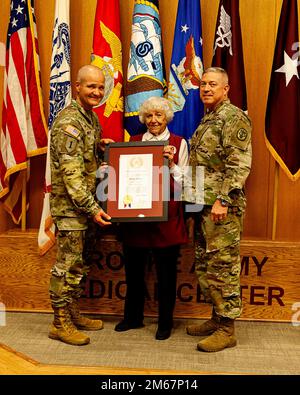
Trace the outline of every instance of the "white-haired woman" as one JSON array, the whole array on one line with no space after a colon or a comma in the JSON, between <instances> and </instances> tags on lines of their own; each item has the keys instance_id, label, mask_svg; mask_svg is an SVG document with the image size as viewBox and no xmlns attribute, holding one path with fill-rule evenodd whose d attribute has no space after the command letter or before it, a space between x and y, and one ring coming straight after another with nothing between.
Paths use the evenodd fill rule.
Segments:
<instances>
[{"instance_id":1,"label":"white-haired woman","mask_svg":"<svg viewBox=\"0 0 300 395\"><path fill-rule=\"evenodd\" d=\"M173 112L168 101L160 97L150 97L140 106L139 120L147 126L147 131L143 134L131 137L131 141L169 141L168 145L164 147L164 154L168 159L171 176L170 181L171 198L168 204L168 222L155 222L122 224L121 231L123 246L127 289L126 294L123 320L116 325L115 330L120 332L125 331L143 326L146 286L144 280L145 267L150 257L154 259L157 277L158 295L158 326L156 334L156 339L161 341L170 337L173 325L173 314L176 298L177 266L180 250L180 245L187 242L187 236L184 221L182 203L174 200L174 188L181 177L181 168L188 165L188 149L186 141L182 138L171 133L166 125L173 119Z\"/></svg>"}]
</instances>

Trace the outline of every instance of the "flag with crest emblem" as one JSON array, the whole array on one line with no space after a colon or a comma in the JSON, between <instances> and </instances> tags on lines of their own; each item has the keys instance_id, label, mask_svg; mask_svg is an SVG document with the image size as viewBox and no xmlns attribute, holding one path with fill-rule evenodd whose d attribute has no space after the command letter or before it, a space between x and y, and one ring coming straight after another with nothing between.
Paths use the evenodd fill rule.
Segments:
<instances>
[{"instance_id":1,"label":"flag with crest emblem","mask_svg":"<svg viewBox=\"0 0 300 395\"><path fill-rule=\"evenodd\" d=\"M120 17L119 0L98 0L96 10L94 25L93 50L91 58L91 63L101 69L105 76L105 94L98 107L94 109L99 118L100 124L102 128L102 138L110 138L119 143L124 140L123 118L124 112L123 82L122 59L122 50L120 28Z\"/></svg>"},{"instance_id":2,"label":"flag with crest emblem","mask_svg":"<svg viewBox=\"0 0 300 395\"><path fill-rule=\"evenodd\" d=\"M145 100L152 96L158 96L162 97L166 91L166 84L162 42L159 12L159 4L158 0L151 0L147 1L141 0L135 0L133 13L132 30L127 78L127 86L125 100L125 130L130 135L135 135L145 131L145 126L141 124L138 118L138 114L140 106ZM130 138L127 135L126 139Z\"/></svg>"},{"instance_id":3,"label":"flag with crest emblem","mask_svg":"<svg viewBox=\"0 0 300 395\"><path fill-rule=\"evenodd\" d=\"M214 44L214 53L212 62L212 66L222 67L228 72L230 88L229 95L231 103L245 111L247 111L247 98L245 78L242 40L239 10L239 0L221 0L219 5Z\"/></svg>"},{"instance_id":4,"label":"flag with crest emblem","mask_svg":"<svg viewBox=\"0 0 300 395\"><path fill-rule=\"evenodd\" d=\"M174 118L169 125L169 129L174 133L183 137L189 140L199 124L204 113L204 106L200 99L199 91L203 68L201 15L200 4L199 0L179 0L177 14L171 63L170 74L168 89L168 98L174 111Z\"/></svg>"}]
</instances>

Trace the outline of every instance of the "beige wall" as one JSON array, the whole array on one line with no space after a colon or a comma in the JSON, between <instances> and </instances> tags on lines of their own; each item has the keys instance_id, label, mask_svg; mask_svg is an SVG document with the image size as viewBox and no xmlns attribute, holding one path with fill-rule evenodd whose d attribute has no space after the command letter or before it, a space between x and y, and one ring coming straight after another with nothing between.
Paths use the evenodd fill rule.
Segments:
<instances>
[{"instance_id":1,"label":"beige wall","mask_svg":"<svg viewBox=\"0 0 300 395\"><path fill-rule=\"evenodd\" d=\"M251 174L247 182L248 207L245 225L244 238L261 239L271 238L272 232L274 173L275 167L274 162L266 148L264 140L264 120L269 81L276 35L282 0L240 0L240 12L243 40L244 54L248 99L248 110L253 122L253 165ZM92 44L93 26L96 0L71 0L71 36L72 74L73 80L78 68L89 61ZM278 213L276 235L276 240L300 240L300 212L299 208L300 182L291 182L280 169L279 177ZM55 0L35 0L44 101L47 116L47 103L49 87L49 77L54 9ZM32 160L31 190L30 197L30 209L28 215L28 227L38 227L42 205L42 190L45 161L44 156ZM177 0L160 0L160 14L167 73L169 68L172 49L174 28L177 9ZM201 0L202 22L204 45L204 62L206 67L210 65L218 4L218 0ZM124 76L126 76L131 30L131 22L134 0L120 0L121 12L121 30L123 46L123 56ZM1 0L0 11L0 41L5 42L9 13L9 0ZM14 226L0 206L0 232ZM0 99L2 103L3 79L3 70L0 70ZM300 2L298 2L299 12L300 14Z\"/></svg>"}]
</instances>

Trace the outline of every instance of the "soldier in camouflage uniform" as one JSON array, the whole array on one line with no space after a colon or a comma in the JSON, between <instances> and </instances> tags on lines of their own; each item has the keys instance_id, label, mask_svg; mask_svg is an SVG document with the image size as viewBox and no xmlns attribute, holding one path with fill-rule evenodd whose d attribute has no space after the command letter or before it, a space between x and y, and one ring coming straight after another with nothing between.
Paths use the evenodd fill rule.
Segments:
<instances>
[{"instance_id":1,"label":"soldier in camouflage uniform","mask_svg":"<svg viewBox=\"0 0 300 395\"><path fill-rule=\"evenodd\" d=\"M74 345L88 344L91 339L77 329L98 330L103 328L102 320L93 320L81 315L79 311L78 302L81 292L80 285L89 268L88 256L93 247L89 241L95 241L95 227L108 225L110 218L101 208L95 199L96 181L96 171L102 159L105 144L113 140L107 139L101 139L101 132L98 118L92 110L93 106L98 105L104 94L104 76L101 70L94 66L88 65L83 67L79 70L76 85L77 98L71 104L59 113L51 129L50 152L50 159L52 186L50 198L51 214L58 230L57 237L57 244L58 248L56 262L51 270L50 289L50 297L54 313L54 320L49 333L49 337Z\"/></svg>"},{"instance_id":2,"label":"soldier in camouflage uniform","mask_svg":"<svg viewBox=\"0 0 300 395\"><path fill-rule=\"evenodd\" d=\"M228 76L225 70L212 67L204 71L200 87L200 96L206 107L207 112L193 136L191 142L190 164L194 175L196 167L200 166L204 167L204 207L200 215L200 220L195 228L195 265L199 284L206 301L213 303L212 318L201 325L192 325L187 327L187 334L195 336L209 336L199 342L197 346L198 350L209 351L219 351L227 347L233 347L237 344L234 332L234 320L240 316L242 309L242 303L240 295L240 237L243 225L243 216L246 205L246 200L244 192L244 185L250 171L252 154L251 145L251 121L243 111L231 104L227 95L229 90ZM199 194L193 178L192 186L194 203L203 203L198 200Z\"/></svg>"}]
</instances>

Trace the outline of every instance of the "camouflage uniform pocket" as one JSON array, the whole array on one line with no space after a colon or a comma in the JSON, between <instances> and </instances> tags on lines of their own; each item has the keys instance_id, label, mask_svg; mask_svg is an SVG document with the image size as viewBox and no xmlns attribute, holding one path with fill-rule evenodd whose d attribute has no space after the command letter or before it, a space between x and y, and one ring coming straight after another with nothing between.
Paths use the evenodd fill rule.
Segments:
<instances>
[{"instance_id":1,"label":"camouflage uniform pocket","mask_svg":"<svg viewBox=\"0 0 300 395\"><path fill-rule=\"evenodd\" d=\"M86 230L87 228L87 218L83 216L78 216L76 217L59 217L55 218L55 223L57 227L60 231L79 230Z\"/></svg>"},{"instance_id":2,"label":"camouflage uniform pocket","mask_svg":"<svg viewBox=\"0 0 300 395\"><path fill-rule=\"evenodd\" d=\"M203 215L202 229L206 242L206 251L207 253L219 250L237 243L240 241L240 233L241 229L240 220L236 215L229 213L226 219L215 224L210 218L210 213L204 216Z\"/></svg>"},{"instance_id":3,"label":"camouflage uniform pocket","mask_svg":"<svg viewBox=\"0 0 300 395\"><path fill-rule=\"evenodd\" d=\"M58 296L61 296L64 286L65 280L65 275L61 277L60 277L53 274L52 275L50 279L50 287L49 289L51 293L53 293Z\"/></svg>"}]
</instances>

